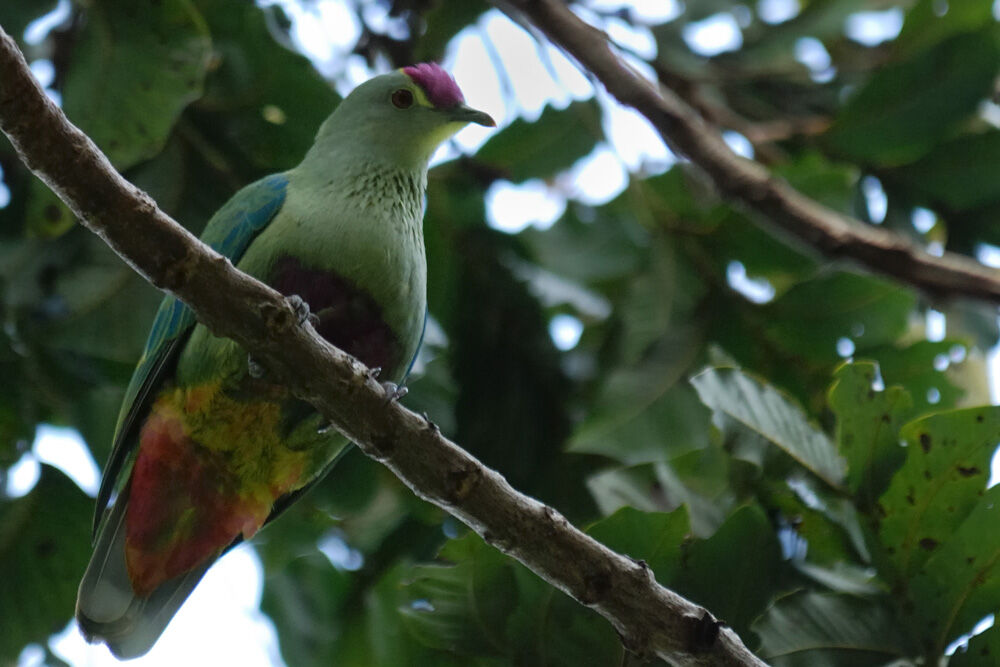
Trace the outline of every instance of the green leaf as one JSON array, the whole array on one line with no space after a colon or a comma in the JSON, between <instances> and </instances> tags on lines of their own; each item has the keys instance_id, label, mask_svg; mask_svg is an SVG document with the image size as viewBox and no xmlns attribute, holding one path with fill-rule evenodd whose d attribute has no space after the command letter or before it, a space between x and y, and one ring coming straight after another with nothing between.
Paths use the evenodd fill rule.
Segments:
<instances>
[{"instance_id":1,"label":"green leaf","mask_svg":"<svg viewBox=\"0 0 1000 667\"><path fill-rule=\"evenodd\" d=\"M688 485L689 481L699 482L696 476L675 470L671 465L659 463L612 469L593 475L587 481L588 487L602 513L608 516L623 508L629 507L648 512L673 512L683 505L689 514L693 534L700 536L711 536L722 523L733 502L728 488L694 488L696 484ZM722 472L714 471L716 480L726 472L724 466ZM692 452L686 456L700 456L702 452Z\"/></svg>"},{"instance_id":2,"label":"green leaf","mask_svg":"<svg viewBox=\"0 0 1000 667\"><path fill-rule=\"evenodd\" d=\"M40 480L27 496L13 500L0 501L0 571L8 573L0 579L0 615L5 629L0 634L0 662L14 664L23 646L35 642L44 644L50 635L61 630L72 617L78 583L87 564L90 550L90 524L91 502L76 484L58 470L42 464Z\"/></svg>"},{"instance_id":3,"label":"green leaf","mask_svg":"<svg viewBox=\"0 0 1000 667\"><path fill-rule=\"evenodd\" d=\"M802 591L780 598L752 627L762 639L758 654L774 667L874 667L888 664L895 658L902 658L912 655L912 646L906 637L902 626L884 602L845 595Z\"/></svg>"},{"instance_id":4,"label":"green leaf","mask_svg":"<svg viewBox=\"0 0 1000 667\"><path fill-rule=\"evenodd\" d=\"M970 639L966 649L960 648L952 655L948 662L948 667L994 667L996 663L996 656L1000 655L1000 625L995 624L988 629Z\"/></svg>"},{"instance_id":5,"label":"green leaf","mask_svg":"<svg viewBox=\"0 0 1000 667\"><path fill-rule=\"evenodd\" d=\"M964 392L950 377L953 366L949 358L952 351L956 346L967 349L966 345L954 339L946 339L941 341L918 341L907 346L887 346L869 350L864 354L877 360L885 383L904 386L912 396L916 414L954 408ZM939 364L943 359L949 359L946 369Z\"/></svg>"},{"instance_id":6,"label":"green leaf","mask_svg":"<svg viewBox=\"0 0 1000 667\"><path fill-rule=\"evenodd\" d=\"M519 118L490 138L476 154L477 159L501 170L510 181L519 182L534 178L548 179L572 166L576 161L590 153L601 136L600 112L594 100L574 102L562 110L547 106L537 121L531 122Z\"/></svg>"},{"instance_id":7,"label":"green leaf","mask_svg":"<svg viewBox=\"0 0 1000 667\"><path fill-rule=\"evenodd\" d=\"M8 2L0 3L0 23L6 32L16 40L20 49L25 50L27 46L23 41L23 34L28 25L34 20L51 12L57 6L57 0L38 0L27 2ZM30 57L30 48L26 54Z\"/></svg>"},{"instance_id":8,"label":"green leaf","mask_svg":"<svg viewBox=\"0 0 1000 667\"><path fill-rule=\"evenodd\" d=\"M992 177L1000 168L1000 130L989 130L972 134L966 134L939 144L919 160L888 172L887 182L904 192L910 200L939 208L946 208L962 211L993 203L1000 197L1000 182Z\"/></svg>"},{"instance_id":9,"label":"green leaf","mask_svg":"<svg viewBox=\"0 0 1000 667\"><path fill-rule=\"evenodd\" d=\"M548 330L548 322L537 299L514 274L505 258L511 254L513 238L490 230L473 228L460 236L457 246L461 248L455 304L458 315L449 330L453 376L459 392L455 407L456 439L486 464L499 470L513 486L550 502L564 499L571 487L583 488L569 479L558 452L571 431L567 403L569 385Z\"/></svg>"},{"instance_id":10,"label":"green leaf","mask_svg":"<svg viewBox=\"0 0 1000 667\"><path fill-rule=\"evenodd\" d=\"M526 568L518 565L515 572L520 602L509 619L507 635L514 650L514 658L503 664L534 665L541 667L576 667L580 665L622 665L624 658L624 651L619 637L608 622L594 611L581 606L578 602L547 584Z\"/></svg>"},{"instance_id":11,"label":"green leaf","mask_svg":"<svg viewBox=\"0 0 1000 667\"><path fill-rule=\"evenodd\" d=\"M1000 522L1000 486L994 486L986 492L961 524L930 556L904 589L903 609L908 612L912 610L912 617L905 620L919 635L929 655L938 655L960 634L968 632L985 616L997 611L1000 598L1000 531L996 530ZM994 435L994 448L999 438Z\"/></svg>"},{"instance_id":12,"label":"green leaf","mask_svg":"<svg viewBox=\"0 0 1000 667\"><path fill-rule=\"evenodd\" d=\"M366 596L365 605L367 613L366 626L369 644L368 664L380 667L395 667L401 665L416 667L461 667L469 663L461 657L430 649L415 639L407 628L405 619L400 612L400 605L409 602L403 592L404 581L409 569L403 562L388 571L371 589Z\"/></svg>"},{"instance_id":13,"label":"green leaf","mask_svg":"<svg viewBox=\"0 0 1000 667\"><path fill-rule=\"evenodd\" d=\"M223 148L226 155L237 156L224 165L228 170L242 170L249 164L256 169L245 181L260 174L290 168L298 164L312 143L320 124L335 108L339 97L305 57L286 48L277 42L268 24L279 23L280 7L259 8L253 3L233 3L226 0L199 0L198 5L210 27L213 41L214 67L206 82L204 97L192 106L190 116L199 134L198 140L208 142L210 152Z\"/></svg>"},{"instance_id":14,"label":"green leaf","mask_svg":"<svg viewBox=\"0 0 1000 667\"><path fill-rule=\"evenodd\" d=\"M906 18L901 31L894 43L893 48L897 55L910 55L930 45L959 33L978 30L988 25L994 20L989 3L971 2L962 2L950 4L945 12L940 12L940 5L933 0L921 0L906 12Z\"/></svg>"},{"instance_id":15,"label":"green leaf","mask_svg":"<svg viewBox=\"0 0 1000 667\"><path fill-rule=\"evenodd\" d=\"M569 446L569 451L602 454L629 464L661 460L680 452L704 446L707 442L708 414L688 387L678 383L694 361L700 343L699 332L690 328L678 327L665 334L643 360L631 367L618 367L608 373L594 401L589 415L576 429Z\"/></svg>"},{"instance_id":16,"label":"green leaf","mask_svg":"<svg viewBox=\"0 0 1000 667\"><path fill-rule=\"evenodd\" d=\"M602 207L592 208L570 203L565 215L548 230L527 229L519 235L533 251L538 264L559 275L584 285L602 285L630 279L643 263L649 241L649 232L639 226L626 202L620 197ZM581 262L580 257L587 257L587 262Z\"/></svg>"},{"instance_id":17,"label":"green leaf","mask_svg":"<svg viewBox=\"0 0 1000 667\"><path fill-rule=\"evenodd\" d=\"M683 507L668 513L654 513L644 512L628 507L623 507L610 516L590 526L587 533L613 550L637 560L644 560L662 584L667 585L674 579L681 565L682 545L690 536L691 528L687 510Z\"/></svg>"},{"instance_id":18,"label":"green leaf","mask_svg":"<svg viewBox=\"0 0 1000 667\"><path fill-rule=\"evenodd\" d=\"M915 296L910 292L900 289L898 284L868 276L845 272L837 272L801 282L762 310L770 324L766 325L766 336L774 344L809 359L832 363L838 361L837 344L842 337L853 341L859 354L872 347L892 342L906 331L909 317L916 303Z\"/></svg>"},{"instance_id":19,"label":"green leaf","mask_svg":"<svg viewBox=\"0 0 1000 667\"><path fill-rule=\"evenodd\" d=\"M862 508L870 508L885 489L891 477L903 462L906 452L899 444L898 430L912 415L913 403L908 392L900 386L892 386L879 392L873 387L877 376L877 367L868 361L842 365L835 373L835 381L829 392L829 405L837 417L837 437L838 449L848 462L847 487Z\"/></svg>"},{"instance_id":20,"label":"green leaf","mask_svg":"<svg viewBox=\"0 0 1000 667\"><path fill-rule=\"evenodd\" d=\"M936 414L913 421L902 428L901 436L907 444L907 458L878 504L879 532L889 572L883 573L894 579L912 577L932 554L945 543L984 493L990 472L990 460L1000 440L1000 407L980 407Z\"/></svg>"},{"instance_id":21,"label":"green leaf","mask_svg":"<svg viewBox=\"0 0 1000 667\"><path fill-rule=\"evenodd\" d=\"M868 82L842 109L824 139L825 144L838 155L854 160L886 166L898 165L921 157L960 122L973 114L981 100L988 97L1000 63L1000 52L991 26L984 30L957 35L938 43L913 57L879 69Z\"/></svg>"},{"instance_id":22,"label":"green leaf","mask_svg":"<svg viewBox=\"0 0 1000 667\"><path fill-rule=\"evenodd\" d=\"M471 534L450 542L441 550L440 557L452 561L452 565L419 565L411 569L402 592L410 602L399 607L406 625L416 640L430 647L463 654L484 655L503 655L509 648L504 636L505 625L517 602L518 593L510 561L499 552L483 544L478 535Z\"/></svg>"},{"instance_id":23,"label":"green leaf","mask_svg":"<svg viewBox=\"0 0 1000 667\"><path fill-rule=\"evenodd\" d=\"M292 560L279 568L269 568L266 572L261 608L273 621L280 638L282 657L290 664L301 665L312 664L316 665L331 664L336 654L336 645L341 636L338 626L339 612L350 590L350 576L336 569L325 556L316 550Z\"/></svg>"},{"instance_id":24,"label":"green leaf","mask_svg":"<svg viewBox=\"0 0 1000 667\"><path fill-rule=\"evenodd\" d=\"M692 542L684 548L682 566L673 583L676 591L711 610L714 615L723 620L745 639L749 638L750 624L763 610L774 595L781 563L781 552L772 527L762 509L756 505L747 505L738 509L729 516L716 533L707 539Z\"/></svg>"},{"instance_id":25,"label":"green leaf","mask_svg":"<svg viewBox=\"0 0 1000 667\"><path fill-rule=\"evenodd\" d=\"M165 0L155 3L109 0L89 5L86 25L80 36L63 90L64 109L71 120L93 139L120 170L159 153L182 109L201 94L212 43L204 22L189 0Z\"/></svg>"},{"instance_id":26,"label":"green leaf","mask_svg":"<svg viewBox=\"0 0 1000 667\"><path fill-rule=\"evenodd\" d=\"M77 219L72 212L50 188L37 178L32 176L27 189L27 201L25 213L26 232L29 236L44 239L51 239L62 235L74 227Z\"/></svg>"},{"instance_id":27,"label":"green leaf","mask_svg":"<svg viewBox=\"0 0 1000 667\"><path fill-rule=\"evenodd\" d=\"M417 41L412 58L412 62L440 61L448 43L456 34L470 24L474 24L478 17L490 8L481 0L436 0L422 16L425 29Z\"/></svg>"},{"instance_id":28,"label":"green leaf","mask_svg":"<svg viewBox=\"0 0 1000 667\"><path fill-rule=\"evenodd\" d=\"M828 437L809 422L800 407L774 387L737 369L731 368L711 368L690 379L703 403L714 410L724 413L772 442L805 467L833 487L839 487L844 479L844 464Z\"/></svg>"},{"instance_id":29,"label":"green leaf","mask_svg":"<svg viewBox=\"0 0 1000 667\"><path fill-rule=\"evenodd\" d=\"M621 643L606 620L550 586L520 564L504 556L472 533L445 545L439 555L454 565L418 565L401 574L397 609L410 641L426 656L439 656L443 660L455 660L454 664L495 665L519 664L558 667L569 667L583 664L618 665L622 657ZM426 664L412 661L388 664Z\"/></svg>"}]
</instances>

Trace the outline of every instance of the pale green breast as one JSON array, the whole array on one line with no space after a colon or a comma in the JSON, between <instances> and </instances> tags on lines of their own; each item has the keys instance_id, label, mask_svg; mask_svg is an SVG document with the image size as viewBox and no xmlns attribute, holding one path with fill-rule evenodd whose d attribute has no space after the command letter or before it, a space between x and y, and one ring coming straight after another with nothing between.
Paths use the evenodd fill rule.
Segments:
<instances>
[{"instance_id":1,"label":"pale green breast","mask_svg":"<svg viewBox=\"0 0 1000 667\"><path fill-rule=\"evenodd\" d=\"M423 194L426 175L370 166L326 176L291 171L286 199L282 209L246 250L237 267L285 292L302 295L321 319L320 334L370 364L377 362L388 331L395 340L394 363L385 362L386 379L398 379L409 365L419 343L426 306L426 264L422 232ZM246 374L246 356L234 342L212 336L200 324L193 333L179 361L177 379L182 386Z\"/></svg>"}]
</instances>

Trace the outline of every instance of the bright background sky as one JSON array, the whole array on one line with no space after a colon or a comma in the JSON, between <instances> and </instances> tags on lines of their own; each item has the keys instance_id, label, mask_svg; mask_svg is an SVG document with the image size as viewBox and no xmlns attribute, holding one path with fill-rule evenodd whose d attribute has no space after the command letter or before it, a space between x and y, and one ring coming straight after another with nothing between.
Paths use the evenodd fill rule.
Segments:
<instances>
[{"instance_id":1,"label":"bright background sky","mask_svg":"<svg viewBox=\"0 0 1000 667\"><path fill-rule=\"evenodd\" d=\"M603 110L607 140L552 183L532 181L517 185L499 180L487 193L488 224L512 234L530 225L546 228L561 216L568 199L594 204L607 202L624 190L630 173L645 175L663 172L677 160L644 118L607 98L555 48L539 46L525 31L494 9L454 38L442 63L455 77L470 105L488 112L503 126L520 117L536 119L546 105L562 108L572 101L596 96ZM273 624L259 610L262 588L262 567L252 547L241 544L212 567L149 654L130 663L136 667L173 666L191 661L194 650L202 664L283 665ZM318 0L303 7L297 0L261 0L259 5L281 4L293 21L292 38L343 95L363 80L390 67L369 69L363 59L350 53L361 31L353 12L342 0ZM99 470L75 430L42 426L31 451L10 471L7 492L16 496L27 493L38 479L40 461L62 468L92 497L97 493ZM740 15L721 13L687 27L682 36L693 50L707 56L741 48ZM844 25L845 34L861 44L874 45L897 36L903 24L901 9L852 14ZM105 646L88 646L72 622L49 642L52 650L72 665L119 665ZM676 0L591 0L590 7L613 11L630 6L639 26L671 20L682 11ZM605 29L614 39L642 57L654 57L657 47L648 30L616 19L604 20L583 10L584 17ZM795 45L795 55L819 82L833 77L830 57L820 41L806 37ZM470 125L434 157L440 162L479 147L495 130ZM748 279L740 262L732 262L728 276L731 285L752 300L764 303L775 294L768 284ZM769 23L785 22L799 13L798 0L758 0L757 14ZM554 317L550 333L559 348L573 348L583 328L573 316ZM69 0L61 0L54 12L29 26L25 34L27 41L39 41L69 13ZM886 200L878 180L869 177L862 186L873 221L885 216ZM362 1L367 20L376 28L396 29L382 6ZM1000 356L996 347L989 354L991 398L1000 404ZM931 312L927 322L928 339L939 340L945 336L945 317ZM20 667L41 665L45 654L39 646L26 647L18 663ZM752 158L752 149L745 137L727 131L725 139L736 152ZM983 245L977 254L982 262L1000 268L1000 248ZM52 63L37 60L31 67L44 86L52 84ZM357 568L345 560L346 549L328 548L323 550L337 567ZM999 126L1000 108L985 107L982 115ZM551 61L555 79L539 58L540 48ZM0 208L9 201L9 194L0 181ZM494 63L502 62L506 80L499 79ZM837 346L843 357L850 356L854 346ZM1000 20L1000 0L994 1L994 13ZM652 78L647 67L632 63ZM924 224L918 211L914 226ZM999 475L994 458L994 480Z\"/></svg>"}]
</instances>

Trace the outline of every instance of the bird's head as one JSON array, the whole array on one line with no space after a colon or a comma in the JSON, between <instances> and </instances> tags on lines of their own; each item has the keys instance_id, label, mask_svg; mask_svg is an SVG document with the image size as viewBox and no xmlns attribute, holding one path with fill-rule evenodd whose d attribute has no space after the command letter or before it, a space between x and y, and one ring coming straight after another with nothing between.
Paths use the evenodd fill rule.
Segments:
<instances>
[{"instance_id":1,"label":"bird's head","mask_svg":"<svg viewBox=\"0 0 1000 667\"><path fill-rule=\"evenodd\" d=\"M494 128L495 122L488 114L468 107L458 86L448 73L436 63L425 63L399 69L393 72L375 77L360 85L344 99L320 131L320 140L324 134L335 135L338 144L350 138L349 143L364 151L366 157L399 163L407 166L424 167L437 147L469 122Z\"/></svg>"}]
</instances>

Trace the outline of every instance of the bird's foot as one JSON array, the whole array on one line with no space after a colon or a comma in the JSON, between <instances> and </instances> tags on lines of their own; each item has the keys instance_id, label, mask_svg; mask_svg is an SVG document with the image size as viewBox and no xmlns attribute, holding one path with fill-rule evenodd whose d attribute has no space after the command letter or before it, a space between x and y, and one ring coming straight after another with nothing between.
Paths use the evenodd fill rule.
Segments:
<instances>
[{"instance_id":1,"label":"bird's foot","mask_svg":"<svg viewBox=\"0 0 1000 667\"><path fill-rule=\"evenodd\" d=\"M247 362L248 372L251 378L256 379L260 379L264 377L266 373L264 366L255 360L249 353L247 356Z\"/></svg>"},{"instance_id":2,"label":"bird's foot","mask_svg":"<svg viewBox=\"0 0 1000 667\"><path fill-rule=\"evenodd\" d=\"M311 312L309 304L296 293L287 297L286 300L292 308L296 315L298 324L301 325L308 321L316 327L320 322L319 317Z\"/></svg>"},{"instance_id":3,"label":"bird's foot","mask_svg":"<svg viewBox=\"0 0 1000 667\"><path fill-rule=\"evenodd\" d=\"M374 367L368 369L367 374L368 379L373 380L377 380L380 375L382 370L381 367Z\"/></svg>"},{"instance_id":4,"label":"bird's foot","mask_svg":"<svg viewBox=\"0 0 1000 667\"><path fill-rule=\"evenodd\" d=\"M397 385L391 382L383 382L381 385L383 389L385 397L384 404L388 405L393 402L397 401L405 396L408 392L408 388L404 385Z\"/></svg>"}]
</instances>

